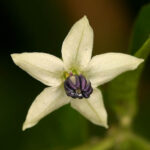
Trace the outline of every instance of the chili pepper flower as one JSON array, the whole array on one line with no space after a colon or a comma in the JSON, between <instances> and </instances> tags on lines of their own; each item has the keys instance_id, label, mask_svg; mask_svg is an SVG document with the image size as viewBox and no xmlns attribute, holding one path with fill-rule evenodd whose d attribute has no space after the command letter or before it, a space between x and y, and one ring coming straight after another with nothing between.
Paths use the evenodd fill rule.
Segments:
<instances>
[{"instance_id":1,"label":"chili pepper flower","mask_svg":"<svg viewBox=\"0 0 150 150\"><path fill-rule=\"evenodd\" d=\"M44 117L62 106L70 103L71 107L79 112L86 118L93 123L101 126L108 127L107 122L107 113L105 109L101 92L97 87L113 79L122 73L127 71L136 69L144 60L126 54L118 53L107 53L95 56L91 58L93 46L93 31L90 25L86 16L85 16L75 23L69 32L64 41L62 45L62 60L52 55L46 53L42 53L36 52L31 53L11 54L12 58L15 64L25 71L33 77L41 82L47 86L36 98L32 104L27 114L26 120L23 125L23 130L34 126Z\"/></svg>"}]
</instances>

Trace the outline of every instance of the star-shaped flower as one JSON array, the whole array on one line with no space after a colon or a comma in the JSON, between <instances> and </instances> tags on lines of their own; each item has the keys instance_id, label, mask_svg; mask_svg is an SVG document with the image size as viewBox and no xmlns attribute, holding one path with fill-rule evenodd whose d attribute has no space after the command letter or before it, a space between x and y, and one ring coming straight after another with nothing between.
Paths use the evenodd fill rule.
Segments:
<instances>
[{"instance_id":1,"label":"star-shaped flower","mask_svg":"<svg viewBox=\"0 0 150 150\"><path fill-rule=\"evenodd\" d=\"M108 127L107 122L107 113L105 109L101 92L97 87L111 80L120 74L126 71L136 69L144 60L126 54L118 53L107 53L95 56L91 58L93 45L93 31L90 25L86 16L82 18L74 24L64 41L62 45L62 60L52 55L44 53L40 53L36 52L31 53L11 54L14 63L24 70L29 74L49 87L45 88L36 98L32 104L29 110L25 121L23 125L23 130L31 127L35 125L44 117L50 113L64 105L70 103L72 108L78 111L85 117L93 123L101 126Z\"/></svg>"}]
</instances>

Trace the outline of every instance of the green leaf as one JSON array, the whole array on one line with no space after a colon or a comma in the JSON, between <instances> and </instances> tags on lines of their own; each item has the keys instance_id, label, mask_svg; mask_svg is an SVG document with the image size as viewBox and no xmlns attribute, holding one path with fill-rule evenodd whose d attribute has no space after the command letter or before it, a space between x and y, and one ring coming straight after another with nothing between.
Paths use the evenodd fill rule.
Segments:
<instances>
[{"instance_id":1,"label":"green leaf","mask_svg":"<svg viewBox=\"0 0 150 150\"><path fill-rule=\"evenodd\" d=\"M140 12L135 23L133 30L132 38L132 42L130 44L130 53L133 54L141 47L146 40L147 39L149 38L150 34L150 5L147 5L143 7Z\"/></svg>"},{"instance_id":2,"label":"green leaf","mask_svg":"<svg viewBox=\"0 0 150 150\"><path fill-rule=\"evenodd\" d=\"M116 114L121 123L125 125L129 125L131 122L137 111L137 100L138 100L137 96L139 80L143 69L144 64L137 69L138 70L128 72L123 74L111 82L109 85L107 94L108 98L108 103L112 109ZM132 36L132 41L129 49L131 54L135 54L133 55L140 58L148 59L147 58L150 53L150 40L149 36L150 32L150 22L149 17L150 19L150 5L148 5L143 7L135 23Z\"/></svg>"},{"instance_id":3,"label":"green leaf","mask_svg":"<svg viewBox=\"0 0 150 150\"><path fill-rule=\"evenodd\" d=\"M136 57L138 57L142 58L146 60L150 53L150 38L148 38L146 42L144 44L135 54Z\"/></svg>"},{"instance_id":4,"label":"green leaf","mask_svg":"<svg viewBox=\"0 0 150 150\"><path fill-rule=\"evenodd\" d=\"M138 85L141 74L144 64L142 64L139 68L133 71L127 72L121 75L112 81L109 85L107 93L109 102L108 103L112 109L117 115L118 119L120 120L123 125L130 125L132 119L136 113L137 109L137 102L138 98L137 97ZM136 52L135 56L138 57L143 58L146 60L147 57L150 53L150 39L148 39L140 49Z\"/></svg>"},{"instance_id":5,"label":"green leaf","mask_svg":"<svg viewBox=\"0 0 150 150\"><path fill-rule=\"evenodd\" d=\"M130 125L133 117L134 117L137 111L137 100L138 100L137 96L139 80L143 69L144 64L137 69L138 70L128 72L121 75L110 83L108 89L107 93L108 99L108 104L110 104L110 108L115 112L121 124L126 125ZM150 53L150 38L148 38L150 33L150 19L149 21L150 15L150 5L147 5L142 8L138 17L135 23L132 36L132 41L129 49L131 54L135 54L133 55L140 58L148 59L147 58Z\"/></svg>"}]
</instances>

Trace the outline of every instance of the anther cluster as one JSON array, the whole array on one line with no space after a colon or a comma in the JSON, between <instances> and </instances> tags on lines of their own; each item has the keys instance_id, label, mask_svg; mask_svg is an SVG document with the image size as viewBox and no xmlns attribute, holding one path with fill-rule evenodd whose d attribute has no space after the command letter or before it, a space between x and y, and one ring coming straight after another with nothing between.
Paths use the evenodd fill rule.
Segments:
<instances>
[{"instance_id":1,"label":"anther cluster","mask_svg":"<svg viewBox=\"0 0 150 150\"><path fill-rule=\"evenodd\" d=\"M77 98L81 99L84 98L88 98L91 94L93 91L93 89L91 85L91 82L86 80L86 78L82 75L71 75L65 80L64 84L64 88L67 95L73 98Z\"/></svg>"}]
</instances>

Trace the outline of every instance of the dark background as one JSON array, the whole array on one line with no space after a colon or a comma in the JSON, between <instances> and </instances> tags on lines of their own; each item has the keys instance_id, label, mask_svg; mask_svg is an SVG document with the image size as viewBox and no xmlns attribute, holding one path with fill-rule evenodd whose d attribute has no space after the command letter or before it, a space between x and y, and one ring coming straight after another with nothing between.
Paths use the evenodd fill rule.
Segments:
<instances>
[{"instance_id":1,"label":"dark background","mask_svg":"<svg viewBox=\"0 0 150 150\"><path fill-rule=\"evenodd\" d=\"M97 54L105 52L128 52L128 47L132 32L132 28L135 20L141 7L149 2L149 0L98 0L89 1L83 0L82 2L78 0L74 1L64 0L60 1L44 0L1 0L0 3L0 79L0 150L7 150L13 149L18 150L66 150L84 143L90 140L95 141L107 134L107 130L101 127L96 126L90 123L79 114L68 106L65 106L45 118L36 126L24 132L21 131L22 125L29 107L34 99L42 90L45 86L28 75L13 64L10 55L11 53L30 52L46 52L61 57L61 45L72 24L84 15L87 15L95 34L94 49L93 54ZM150 141L150 129L149 131L150 121L149 117L150 113L149 105L150 106L149 96L150 82L150 71L148 67L149 62L148 60L140 84L139 96L143 99L139 101L140 106L138 114L134 122L134 130L140 135ZM111 125L111 121L109 121L110 127Z\"/></svg>"}]
</instances>

